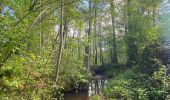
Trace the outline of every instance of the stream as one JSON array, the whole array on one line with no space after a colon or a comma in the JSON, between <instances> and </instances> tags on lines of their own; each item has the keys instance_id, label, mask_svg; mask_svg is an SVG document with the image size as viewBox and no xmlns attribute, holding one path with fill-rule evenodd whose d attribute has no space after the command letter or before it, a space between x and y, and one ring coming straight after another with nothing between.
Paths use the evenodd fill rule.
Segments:
<instances>
[{"instance_id":1,"label":"stream","mask_svg":"<svg viewBox=\"0 0 170 100\"><path fill-rule=\"evenodd\" d=\"M90 83L87 91L83 91L76 93L65 94L64 96L64 100L91 100L91 97L95 95L97 95L104 99L103 92L104 90L107 86L108 82L108 78L107 78L103 76L97 75L98 76L94 76L92 79L91 83Z\"/></svg>"}]
</instances>

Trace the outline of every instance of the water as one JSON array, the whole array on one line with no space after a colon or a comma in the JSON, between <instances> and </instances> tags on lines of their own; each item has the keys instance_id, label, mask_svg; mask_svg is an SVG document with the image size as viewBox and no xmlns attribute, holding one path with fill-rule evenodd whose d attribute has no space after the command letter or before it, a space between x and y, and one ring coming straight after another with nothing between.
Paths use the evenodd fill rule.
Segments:
<instances>
[{"instance_id":1,"label":"water","mask_svg":"<svg viewBox=\"0 0 170 100\"><path fill-rule=\"evenodd\" d=\"M106 87L108 83L108 81L109 80L105 79L99 78L101 79L96 79L92 80L92 82L90 84L88 92L89 96L96 95L94 94L102 95L104 90Z\"/></svg>"},{"instance_id":2,"label":"water","mask_svg":"<svg viewBox=\"0 0 170 100\"><path fill-rule=\"evenodd\" d=\"M89 85L88 90L86 91L82 91L77 93L73 93L67 94L64 96L64 100L91 100L92 96L97 95L101 97L102 98L103 98L102 100L104 100L104 95L103 97L103 92L106 87L108 83L108 79L104 77L100 76L97 76L93 77L93 78L90 84Z\"/></svg>"},{"instance_id":3,"label":"water","mask_svg":"<svg viewBox=\"0 0 170 100\"><path fill-rule=\"evenodd\" d=\"M75 93L67 94L64 96L64 100L90 100L90 97L88 95L88 91L82 91L84 92Z\"/></svg>"}]
</instances>

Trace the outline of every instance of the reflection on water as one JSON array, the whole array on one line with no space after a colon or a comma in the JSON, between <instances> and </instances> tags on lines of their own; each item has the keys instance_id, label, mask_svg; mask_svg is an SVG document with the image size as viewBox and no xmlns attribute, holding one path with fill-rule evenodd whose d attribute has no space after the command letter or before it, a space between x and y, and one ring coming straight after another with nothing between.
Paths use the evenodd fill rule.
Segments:
<instances>
[{"instance_id":1,"label":"reflection on water","mask_svg":"<svg viewBox=\"0 0 170 100\"><path fill-rule=\"evenodd\" d=\"M84 92L75 93L71 94L68 94L64 96L64 100L90 100L90 99L88 95L88 91L84 91Z\"/></svg>"},{"instance_id":2,"label":"reflection on water","mask_svg":"<svg viewBox=\"0 0 170 100\"><path fill-rule=\"evenodd\" d=\"M64 100L90 100L90 98L94 95L101 95L102 97L102 94L108 83L108 79L107 79L100 77L95 77L97 78L93 78L93 79L89 85L88 91L85 91L77 93L67 94L64 96Z\"/></svg>"},{"instance_id":3,"label":"reflection on water","mask_svg":"<svg viewBox=\"0 0 170 100\"><path fill-rule=\"evenodd\" d=\"M102 94L104 90L104 88L106 88L108 81L107 79L94 79L96 80L92 80L92 82L90 84L88 92L89 96L96 95L94 94L102 95Z\"/></svg>"}]
</instances>

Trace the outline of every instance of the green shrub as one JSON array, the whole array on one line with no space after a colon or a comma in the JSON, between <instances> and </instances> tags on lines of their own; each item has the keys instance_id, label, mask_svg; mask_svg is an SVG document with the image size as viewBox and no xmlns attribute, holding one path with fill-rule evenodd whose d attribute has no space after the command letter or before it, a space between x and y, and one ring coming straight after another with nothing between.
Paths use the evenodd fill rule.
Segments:
<instances>
[{"instance_id":1,"label":"green shrub","mask_svg":"<svg viewBox=\"0 0 170 100\"><path fill-rule=\"evenodd\" d=\"M165 93L163 81L164 77L164 71L162 67L157 71L155 71L153 75L149 76L150 75L143 74L140 72L139 67L135 67L132 69L130 69L123 73L121 73L118 75L114 77L109 81L109 85L108 86L105 90L105 92L104 92L106 96L113 99L130 100L164 100L165 98Z\"/></svg>"},{"instance_id":2,"label":"green shrub","mask_svg":"<svg viewBox=\"0 0 170 100\"><path fill-rule=\"evenodd\" d=\"M99 96L98 95L94 95L93 97L92 95L92 100L101 100Z\"/></svg>"},{"instance_id":3,"label":"green shrub","mask_svg":"<svg viewBox=\"0 0 170 100\"><path fill-rule=\"evenodd\" d=\"M1 90L0 91L0 99L5 99L5 98L9 99L12 98L16 98L16 100L26 99L37 100L41 100L41 98L50 98L51 86L50 76L51 72L51 66L49 60L43 59L40 57L31 54L30 57L14 56L5 64L4 65L0 71L1 75L1 79L2 83L0 86Z\"/></svg>"}]
</instances>

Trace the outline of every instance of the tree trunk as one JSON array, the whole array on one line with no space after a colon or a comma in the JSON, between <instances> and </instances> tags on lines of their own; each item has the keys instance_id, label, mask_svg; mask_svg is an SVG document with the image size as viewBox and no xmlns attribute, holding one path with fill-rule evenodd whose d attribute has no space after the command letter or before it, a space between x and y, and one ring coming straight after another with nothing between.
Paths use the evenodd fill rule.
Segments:
<instances>
[{"instance_id":1,"label":"tree trunk","mask_svg":"<svg viewBox=\"0 0 170 100\"><path fill-rule=\"evenodd\" d=\"M115 24L114 11L115 11L114 8L113 1L110 1L111 9L110 8L111 12L110 10L111 14L112 24L113 38L113 52L112 63L117 64L118 63L117 52L116 38L115 31Z\"/></svg>"},{"instance_id":2,"label":"tree trunk","mask_svg":"<svg viewBox=\"0 0 170 100\"><path fill-rule=\"evenodd\" d=\"M3 3L0 3L0 15L2 13L3 9Z\"/></svg>"},{"instance_id":3,"label":"tree trunk","mask_svg":"<svg viewBox=\"0 0 170 100\"><path fill-rule=\"evenodd\" d=\"M88 32L88 44L85 48L85 60L84 64L85 62L85 66L89 71L90 67L89 69L90 63L89 65L90 55L90 51L91 37L91 23L92 25L91 20L91 14L92 6L91 8L92 2L93 1L89 0L89 18L88 23L89 27Z\"/></svg>"},{"instance_id":4,"label":"tree trunk","mask_svg":"<svg viewBox=\"0 0 170 100\"><path fill-rule=\"evenodd\" d=\"M100 40L99 44L100 52L100 63L103 64L104 64L103 56L102 43L102 34L101 27L101 23L99 24L99 28Z\"/></svg>"},{"instance_id":5,"label":"tree trunk","mask_svg":"<svg viewBox=\"0 0 170 100\"><path fill-rule=\"evenodd\" d=\"M95 62L94 60L95 65L99 64L97 63L98 59L97 56L98 58L97 54L98 56L97 49L97 40L96 42L97 38L96 40L97 36L97 6L96 8L97 4L95 2L94 6L95 10L95 20L94 24L95 26L94 25L95 31L94 29L95 33L94 37L95 39L95 43L94 41L95 48L94 53L95 51L95 58L94 56Z\"/></svg>"},{"instance_id":6,"label":"tree trunk","mask_svg":"<svg viewBox=\"0 0 170 100\"><path fill-rule=\"evenodd\" d=\"M63 46L64 44L63 45L64 41L63 43L64 39L63 28L63 15L64 11L63 6L64 0L61 0L61 21L60 25L59 38L60 42L59 46L58 57L56 66L56 70L55 75L56 73L55 78L55 82L57 83L59 75L59 70L61 61L62 53Z\"/></svg>"},{"instance_id":7,"label":"tree trunk","mask_svg":"<svg viewBox=\"0 0 170 100\"><path fill-rule=\"evenodd\" d=\"M134 30L133 24L134 26L133 22L134 24L133 19L133 17L132 12L128 9L132 7L131 0L128 0L127 3L127 21L126 25L127 23L126 28L126 35L125 33L126 37L127 51L127 62L126 66L128 67L132 67L132 65L137 63L138 56L137 45L135 44L136 40L133 36L132 38L131 36Z\"/></svg>"}]
</instances>

